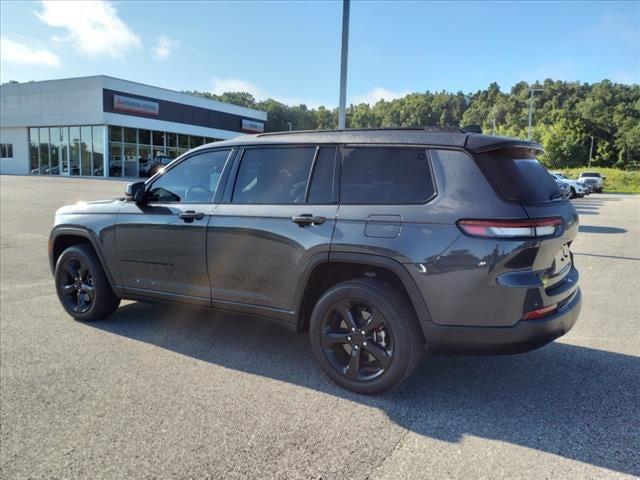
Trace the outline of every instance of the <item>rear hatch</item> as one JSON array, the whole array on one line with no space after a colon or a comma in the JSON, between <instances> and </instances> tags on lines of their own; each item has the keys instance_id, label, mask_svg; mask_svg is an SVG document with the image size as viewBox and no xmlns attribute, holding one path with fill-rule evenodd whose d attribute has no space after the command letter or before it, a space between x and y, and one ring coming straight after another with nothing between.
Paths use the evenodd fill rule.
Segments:
<instances>
[{"instance_id":1,"label":"rear hatch","mask_svg":"<svg viewBox=\"0 0 640 480\"><path fill-rule=\"evenodd\" d=\"M537 150L530 148L505 148L476 155L479 166L498 194L509 202L520 204L530 219L536 220L558 218L562 218L562 226L554 236L540 238L539 249L533 265L533 270L545 270L545 284L549 289L565 280L572 270L572 258L570 247L578 232L578 215L570 201L562 199L560 191L554 179L536 157Z\"/></svg>"}]
</instances>

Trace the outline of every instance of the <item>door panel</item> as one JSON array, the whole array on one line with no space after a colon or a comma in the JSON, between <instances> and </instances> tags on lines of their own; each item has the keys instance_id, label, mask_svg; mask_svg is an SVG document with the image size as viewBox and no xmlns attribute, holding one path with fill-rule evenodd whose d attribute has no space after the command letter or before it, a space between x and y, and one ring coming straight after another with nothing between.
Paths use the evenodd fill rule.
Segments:
<instances>
[{"instance_id":1,"label":"door panel","mask_svg":"<svg viewBox=\"0 0 640 480\"><path fill-rule=\"evenodd\" d=\"M224 204L218 206L209 223L207 238L207 260L210 276L212 301L237 302L288 310L293 310L295 291L306 263L312 256L318 253L328 253L335 224L337 205L244 205ZM323 224L302 226L292 221L292 217L303 214L326 218Z\"/></svg>"},{"instance_id":2,"label":"door panel","mask_svg":"<svg viewBox=\"0 0 640 480\"><path fill-rule=\"evenodd\" d=\"M123 208L118 216L116 232L119 264L125 290L132 294L134 289L141 289L152 292L188 296L202 299L204 303L210 303L210 289L205 258L206 254L206 232L212 208L212 204L155 204L141 206L129 201ZM191 211L205 214L201 219L180 218L181 214Z\"/></svg>"}]
</instances>

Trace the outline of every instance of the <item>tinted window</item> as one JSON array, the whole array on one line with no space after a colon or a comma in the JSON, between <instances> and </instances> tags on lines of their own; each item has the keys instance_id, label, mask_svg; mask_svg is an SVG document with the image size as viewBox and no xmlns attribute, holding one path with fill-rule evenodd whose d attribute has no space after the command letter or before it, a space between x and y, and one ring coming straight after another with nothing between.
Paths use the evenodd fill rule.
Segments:
<instances>
[{"instance_id":1,"label":"tinted window","mask_svg":"<svg viewBox=\"0 0 640 480\"><path fill-rule=\"evenodd\" d=\"M310 169L315 152L315 147L306 147L304 148L276 148L248 149L244 153L238 173L233 194L233 202L245 204L288 204L303 203Z\"/></svg>"},{"instance_id":2,"label":"tinted window","mask_svg":"<svg viewBox=\"0 0 640 480\"><path fill-rule=\"evenodd\" d=\"M483 154L477 157L478 164L487 178L502 196L508 200L528 204L546 202L560 197L560 191L554 179L547 170L536 158L534 153L529 150L517 149L504 149L499 151Z\"/></svg>"},{"instance_id":3,"label":"tinted window","mask_svg":"<svg viewBox=\"0 0 640 480\"><path fill-rule=\"evenodd\" d=\"M417 148L346 148L344 152L344 157L341 174L340 201L347 204L407 204L424 203L433 195L434 189L427 156L425 149Z\"/></svg>"},{"instance_id":4,"label":"tinted window","mask_svg":"<svg viewBox=\"0 0 640 480\"><path fill-rule=\"evenodd\" d=\"M337 156L335 147L322 147L316 160L309 190L308 203L321 204L327 204L332 202L334 198L334 193L337 186L335 171Z\"/></svg>"},{"instance_id":5,"label":"tinted window","mask_svg":"<svg viewBox=\"0 0 640 480\"><path fill-rule=\"evenodd\" d=\"M211 203L229 152L226 151L205 152L188 158L169 170L159 178L152 183L149 202L164 203L168 202L175 203Z\"/></svg>"}]
</instances>

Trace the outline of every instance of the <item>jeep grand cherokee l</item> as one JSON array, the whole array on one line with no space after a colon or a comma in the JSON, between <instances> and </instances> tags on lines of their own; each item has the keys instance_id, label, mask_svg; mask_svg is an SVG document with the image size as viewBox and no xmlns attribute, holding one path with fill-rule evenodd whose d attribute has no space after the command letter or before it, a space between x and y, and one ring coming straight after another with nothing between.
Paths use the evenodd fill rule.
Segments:
<instances>
[{"instance_id":1,"label":"jeep grand cherokee l","mask_svg":"<svg viewBox=\"0 0 640 480\"><path fill-rule=\"evenodd\" d=\"M531 142L457 131L395 130L351 130L260 134L202 146L184 154L148 181L128 185L125 198L62 207L57 211L49 245L50 262L61 304L71 316L80 321L98 320L116 311L121 299L177 302L261 316L309 334L311 348L323 371L341 386L360 393L378 393L397 385L413 371L423 353L493 354L522 352L537 348L568 332L578 317L581 296L570 247L578 231L578 218L571 202L561 199L556 183L536 158L542 148Z\"/></svg>"}]
</instances>

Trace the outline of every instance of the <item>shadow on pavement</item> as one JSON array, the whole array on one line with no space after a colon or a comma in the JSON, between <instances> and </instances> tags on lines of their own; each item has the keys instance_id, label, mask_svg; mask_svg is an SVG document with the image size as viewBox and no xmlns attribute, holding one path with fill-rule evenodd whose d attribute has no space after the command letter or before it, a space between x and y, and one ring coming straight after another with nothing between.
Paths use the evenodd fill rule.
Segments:
<instances>
[{"instance_id":1,"label":"shadow on pavement","mask_svg":"<svg viewBox=\"0 0 640 480\"><path fill-rule=\"evenodd\" d=\"M627 233L628 231L626 229L615 227L598 226L588 225L579 225L579 232L586 233L593 233L614 234Z\"/></svg>"},{"instance_id":2,"label":"shadow on pavement","mask_svg":"<svg viewBox=\"0 0 640 480\"><path fill-rule=\"evenodd\" d=\"M326 393L381 409L397 424L419 434L450 442L459 442L466 434L515 444L627 474L640 475L639 433L640 429L640 358L633 356L560 343L554 343L536 351L520 355L496 357L426 357L413 376L395 390L382 396L370 397L350 393L331 383L314 363L306 335L295 334L260 320L214 311L130 303L108 319L91 325L104 331L151 344L209 363L270 378Z\"/></svg>"}]
</instances>

